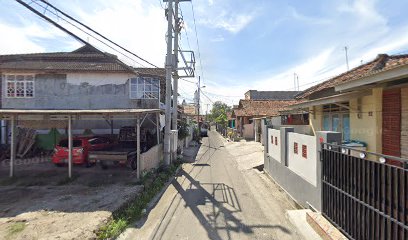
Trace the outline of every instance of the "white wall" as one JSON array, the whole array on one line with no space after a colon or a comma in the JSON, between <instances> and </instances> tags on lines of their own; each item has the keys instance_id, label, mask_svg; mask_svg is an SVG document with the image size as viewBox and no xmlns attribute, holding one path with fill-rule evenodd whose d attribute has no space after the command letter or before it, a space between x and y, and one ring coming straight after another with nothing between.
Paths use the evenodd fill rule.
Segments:
<instances>
[{"instance_id":1,"label":"white wall","mask_svg":"<svg viewBox=\"0 0 408 240\"><path fill-rule=\"evenodd\" d=\"M163 146L162 144L158 144L150 149L146 152L141 154L140 165L141 171L148 171L155 168L158 168L163 157Z\"/></svg>"},{"instance_id":2,"label":"white wall","mask_svg":"<svg viewBox=\"0 0 408 240\"><path fill-rule=\"evenodd\" d=\"M281 143L280 130L270 129L268 129L268 143L267 141L268 147L268 155L272 157L274 159L279 162L281 162ZM273 136L273 145L271 139ZM275 138L276 139L278 140L276 144Z\"/></svg>"},{"instance_id":3,"label":"white wall","mask_svg":"<svg viewBox=\"0 0 408 240\"><path fill-rule=\"evenodd\" d=\"M312 136L295 133L288 133L288 166L290 170L291 170L316 187L317 183L317 144L316 137ZM307 148L307 158L302 157L302 145L305 145ZM294 152L294 145L295 141L298 145L298 152L296 155Z\"/></svg>"},{"instance_id":4,"label":"white wall","mask_svg":"<svg viewBox=\"0 0 408 240\"><path fill-rule=\"evenodd\" d=\"M135 76L134 74L122 73L70 73L68 74L67 75L67 83L70 84L78 85L82 83L88 83L95 86L109 84L125 84L128 80L130 78Z\"/></svg>"}]
</instances>

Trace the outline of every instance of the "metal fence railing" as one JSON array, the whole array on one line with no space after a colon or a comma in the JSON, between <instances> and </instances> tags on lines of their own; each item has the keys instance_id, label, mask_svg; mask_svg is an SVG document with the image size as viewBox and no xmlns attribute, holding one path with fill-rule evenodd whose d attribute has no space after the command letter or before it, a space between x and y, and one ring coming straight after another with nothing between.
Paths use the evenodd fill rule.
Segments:
<instances>
[{"instance_id":1,"label":"metal fence railing","mask_svg":"<svg viewBox=\"0 0 408 240\"><path fill-rule=\"evenodd\" d=\"M360 158L346 154L346 147L333 145L325 143L322 146L321 156L322 162L322 214L349 238L358 240L363 239L395 239L397 240L408 239L408 179L407 160L399 158L383 155L370 153L361 151Z\"/></svg>"}]
</instances>

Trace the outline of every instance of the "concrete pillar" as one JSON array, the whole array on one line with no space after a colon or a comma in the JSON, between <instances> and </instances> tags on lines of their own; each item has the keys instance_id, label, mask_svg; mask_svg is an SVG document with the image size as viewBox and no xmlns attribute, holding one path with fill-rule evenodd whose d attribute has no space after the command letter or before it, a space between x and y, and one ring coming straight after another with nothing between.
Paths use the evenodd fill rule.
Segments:
<instances>
[{"instance_id":1,"label":"concrete pillar","mask_svg":"<svg viewBox=\"0 0 408 240\"><path fill-rule=\"evenodd\" d=\"M8 176L13 177L14 175L14 166L16 155L16 116L13 115L11 118L11 136L10 155L10 175Z\"/></svg>"},{"instance_id":2,"label":"concrete pillar","mask_svg":"<svg viewBox=\"0 0 408 240\"><path fill-rule=\"evenodd\" d=\"M72 157L73 145L72 128L72 116L69 116L68 119L68 154L68 177L71 178L72 176Z\"/></svg>"},{"instance_id":3,"label":"concrete pillar","mask_svg":"<svg viewBox=\"0 0 408 240\"><path fill-rule=\"evenodd\" d=\"M138 114L137 119L137 124L136 128L137 136L137 167L137 179L140 179L140 175L141 171L140 166L140 147L141 149L140 140L140 117Z\"/></svg>"},{"instance_id":4,"label":"concrete pillar","mask_svg":"<svg viewBox=\"0 0 408 240\"><path fill-rule=\"evenodd\" d=\"M289 144L288 139L288 133L290 132L294 132L294 128L290 127L282 127L281 126L280 131L281 137L280 135L281 143L281 163L285 165L286 166L288 166L288 148Z\"/></svg>"},{"instance_id":5,"label":"concrete pillar","mask_svg":"<svg viewBox=\"0 0 408 240\"><path fill-rule=\"evenodd\" d=\"M1 130L0 128L1 137L0 135L1 140L1 144L7 144L7 131L6 122L5 120L1 120L0 123Z\"/></svg>"},{"instance_id":6,"label":"concrete pillar","mask_svg":"<svg viewBox=\"0 0 408 240\"><path fill-rule=\"evenodd\" d=\"M315 207L317 210L321 211L322 207L322 170L323 172L322 166L322 162L325 159L321 159L321 153L322 143L329 143L337 145L341 145L342 141L342 134L338 132L321 131L317 131L316 134L317 147L317 151L316 155L320 161L317 161L316 169L317 173L317 185L318 193L321 197L318 199L320 200Z\"/></svg>"}]
</instances>

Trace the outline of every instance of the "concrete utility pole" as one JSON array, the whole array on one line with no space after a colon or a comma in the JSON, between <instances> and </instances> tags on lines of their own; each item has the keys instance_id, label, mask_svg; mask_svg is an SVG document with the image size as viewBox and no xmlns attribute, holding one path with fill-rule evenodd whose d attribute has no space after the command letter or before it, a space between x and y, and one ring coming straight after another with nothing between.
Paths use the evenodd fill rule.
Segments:
<instances>
[{"instance_id":1,"label":"concrete utility pole","mask_svg":"<svg viewBox=\"0 0 408 240\"><path fill-rule=\"evenodd\" d=\"M166 63L165 67L166 71L166 97L165 120L165 124L164 147L164 161L166 165L169 165L171 156L170 153L171 121L171 83L173 68L173 61L174 61L172 45L173 23L173 0L168 0L167 17L168 24L167 37L167 48Z\"/></svg>"},{"instance_id":2,"label":"concrete utility pole","mask_svg":"<svg viewBox=\"0 0 408 240\"><path fill-rule=\"evenodd\" d=\"M180 27L179 8L179 0L175 0L175 9L174 16L175 20L174 33L174 61L175 59L174 66L173 64L175 70L173 76L173 105L172 126L172 130L178 130L177 122L178 118L178 78L179 80L178 71L178 61L179 43L179 39ZM172 152L173 158L176 158L177 151L175 149L175 152Z\"/></svg>"},{"instance_id":3,"label":"concrete utility pole","mask_svg":"<svg viewBox=\"0 0 408 240\"><path fill-rule=\"evenodd\" d=\"M200 126L199 122L200 110L200 91L201 85L200 87L201 77L199 76L198 86L197 95L197 124L199 128Z\"/></svg>"}]
</instances>

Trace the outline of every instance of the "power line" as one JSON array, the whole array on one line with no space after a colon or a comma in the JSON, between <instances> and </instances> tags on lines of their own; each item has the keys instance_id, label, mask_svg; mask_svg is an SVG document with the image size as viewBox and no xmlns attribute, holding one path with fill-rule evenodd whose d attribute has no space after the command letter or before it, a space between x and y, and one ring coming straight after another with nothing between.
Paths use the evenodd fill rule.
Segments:
<instances>
[{"instance_id":1,"label":"power line","mask_svg":"<svg viewBox=\"0 0 408 240\"><path fill-rule=\"evenodd\" d=\"M214 104L213 100L205 94L205 92L201 90L201 92L210 102Z\"/></svg>"},{"instance_id":2,"label":"power line","mask_svg":"<svg viewBox=\"0 0 408 240\"><path fill-rule=\"evenodd\" d=\"M44 0L39 0L43 3L46 4L64 16L78 24L97 35L115 46L132 55L146 63L154 67L159 68L159 67L141 57L127 49L121 46L115 42L104 36L98 32L86 25L77 20L64 12L50 3L49 3ZM72 24L70 24L85 33L96 39L96 38L87 33ZM44 8L45 12L47 9L40 5L36 2L33 2L40 6ZM65 22L69 23L69 22L63 19ZM57 15L56 16L58 17L62 19L62 18ZM102 44L103 42L99 40Z\"/></svg>"},{"instance_id":3,"label":"power line","mask_svg":"<svg viewBox=\"0 0 408 240\"><path fill-rule=\"evenodd\" d=\"M199 43L197 28L196 23L195 12L194 10L193 1L189 1L191 2L191 6L194 23L194 27L195 31L196 39L198 54L199 59L200 63L201 76L203 79L203 83L204 81L204 75L202 63L200 48Z\"/></svg>"},{"instance_id":4,"label":"power line","mask_svg":"<svg viewBox=\"0 0 408 240\"><path fill-rule=\"evenodd\" d=\"M191 47L189 38L187 30L184 26L183 28L186 36L187 42L189 49L193 49ZM183 12L180 6L180 13L183 20L184 23L184 17Z\"/></svg>"},{"instance_id":5,"label":"power line","mask_svg":"<svg viewBox=\"0 0 408 240\"><path fill-rule=\"evenodd\" d=\"M48 10L47 9L47 8L41 5L34 1L33 3L34 3L38 6L44 9L44 12L49 12L55 16L59 19L63 20L63 21L77 29L82 32L98 41L106 46L122 55L127 58L134 62L143 67L147 67L136 60L124 54L106 43L99 39L93 36L89 33L80 28L72 23L61 17L57 14ZM98 50L102 53L106 56L108 56L100 50ZM91 46L87 41L85 44ZM92 46L93 48L97 48L93 46ZM40 17L42 17L41 15Z\"/></svg>"},{"instance_id":6,"label":"power line","mask_svg":"<svg viewBox=\"0 0 408 240\"><path fill-rule=\"evenodd\" d=\"M185 78L180 78L180 80L184 80L183 81L195 84L197 84L197 83L190 80L184 79Z\"/></svg>"}]
</instances>

